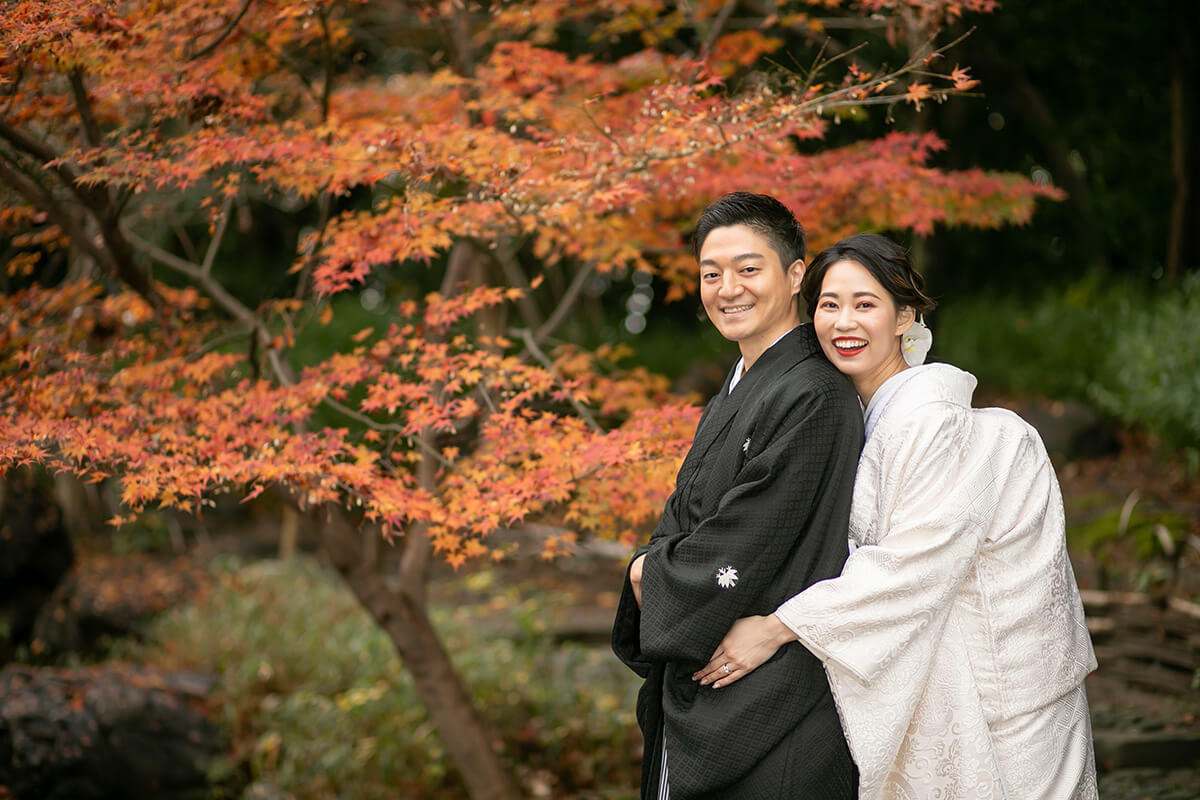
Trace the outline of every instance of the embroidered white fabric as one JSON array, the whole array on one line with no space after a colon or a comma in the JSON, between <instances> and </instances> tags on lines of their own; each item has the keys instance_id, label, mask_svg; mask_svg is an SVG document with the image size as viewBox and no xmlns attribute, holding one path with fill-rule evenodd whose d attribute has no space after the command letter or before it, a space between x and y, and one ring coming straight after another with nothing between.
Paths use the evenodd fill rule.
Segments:
<instances>
[{"instance_id":1,"label":"embroidered white fabric","mask_svg":"<svg viewBox=\"0 0 1200 800\"><path fill-rule=\"evenodd\" d=\"M783 604L776 613L824 663L851 751L860 770L860 800L935 798L942 800L1092 800L1097 797L1089 717L1082 680L1096 665L1065 543L1065 523L1057 480L1038 434L1008 410L969 408L975 378L949 365L936 364L906 371L877 414L858 466L849 533L857 544L840 577L819 583Z\"/></svg>"}]
</instances>

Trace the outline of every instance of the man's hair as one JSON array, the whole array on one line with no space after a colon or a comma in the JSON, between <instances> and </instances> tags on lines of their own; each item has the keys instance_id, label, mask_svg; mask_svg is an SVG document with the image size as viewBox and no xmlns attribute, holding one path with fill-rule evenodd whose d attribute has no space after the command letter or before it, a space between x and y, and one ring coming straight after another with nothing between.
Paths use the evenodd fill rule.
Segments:
<instances>
[{"instance_id":1,"label":"man's hair","mask_svg":"<svg viewBox=\"0 0 1200 800\"><path fill-rule=\"evenodd\" d=\"M745 225L763 236L778 255L785 271L796 260L804 260L806 253L806 239L804 230L791 211L777 199L768 195L743 192L732 192L722 196L706 208L699 218L693 237L694 256L699 260L703 245L708 235L717 228L739 225Z\"/></svg>"}]
</instances>

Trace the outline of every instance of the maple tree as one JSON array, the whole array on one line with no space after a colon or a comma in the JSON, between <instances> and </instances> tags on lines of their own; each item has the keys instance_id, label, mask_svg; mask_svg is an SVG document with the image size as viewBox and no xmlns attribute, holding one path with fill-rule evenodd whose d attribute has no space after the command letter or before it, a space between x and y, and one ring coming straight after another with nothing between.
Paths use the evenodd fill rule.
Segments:
<instances>
[{"instance_id":1,"label":"maple tree","mask_svg":"<svg viewBox=\"0 0 1200 800\"><path fill-rule=\"evenodd\" d=\"M750 17L734 2L578 2L370 4L337 0L13 0L0 23L0 180L7 188L0 214L12 291L0 304L0 469L38 463L92 480L120 480L123 522L152 505L198 512L220 491L252 498L269 488L313 514L323 548L359 599L393 638L473 797L519 797L428 618L424 589L432 559L504 558L494 532L541 520L546 557L566 553L581 534L635 539L658 514L698 415L689 399L669 395L665 379L622 365L613 349L591 351L553 339L593 274L653 272L680 298L694 283L686 226L713 197L736 187L774 193L797 212L820 246L859 228L929 230L936 224L991 226L1028 220L1037 198L1057 193L1012 174L939 170L930 161L945 144L932 133L904 133L816 151L830 126L874 106L936 102L975 85L966 67L950 66L932 36L947 18L994 8L992 0L825 0ZM288 279L254 303L229 288L231 265L230 228L253 235L250 201L269 201L313 221L297 245ZM305 364L295 341L305 330L330 323L337 296L402 267L437 277L437 292L408 292L383 328L361 330L327 356ZM761 69L790 42L822 42L831 23L866 12L920 43L900 66L867 65L849 53L818 55L810 70ZM383 14L410 36L405 70L360 66L361 42ZM389 572L366 556L361 530L394 540L401 555ZM168 218L202 222L204 248Z\"/></svg>"}]
</instances>

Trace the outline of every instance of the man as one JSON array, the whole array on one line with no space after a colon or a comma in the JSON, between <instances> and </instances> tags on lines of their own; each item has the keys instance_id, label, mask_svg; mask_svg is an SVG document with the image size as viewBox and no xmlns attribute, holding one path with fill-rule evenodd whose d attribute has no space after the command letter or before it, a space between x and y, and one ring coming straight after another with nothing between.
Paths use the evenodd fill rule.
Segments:
<instances>
[{"instance_id":1,"label":"man","mask_svg":"<svg viewBox=\"0 0 1200 800\"><path fill-rule=\"evenodd\" d=\"M721 391L709 402L657 528L632 560L614 624L613 649L645 682L638 698L638 718L645 740L641 797L648 799L783 800L855 798L858 781L821 663L798 642L784 646L774 658L729 687L699 685L693 673L707 662L734 621L746 615L770 614L782 601L815 582L838 575L847 556L847 527L854 475L863 437L861 407L849 381L825 359L810 325L801 325L796 299L804 274L805 234L791 212L773 197L736 192L718 199L701 215L694 239L704 309L721 334L737 343L742 354Z\"/></svg>"}]
</instances>

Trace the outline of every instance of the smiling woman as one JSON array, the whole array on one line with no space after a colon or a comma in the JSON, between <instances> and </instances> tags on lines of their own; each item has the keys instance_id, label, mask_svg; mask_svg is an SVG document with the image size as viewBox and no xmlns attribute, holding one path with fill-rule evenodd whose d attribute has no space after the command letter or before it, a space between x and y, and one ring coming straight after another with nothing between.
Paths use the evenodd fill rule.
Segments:
<instances>
[{"instance_id":1,"label":"smiling woman","mask_svg":"<svg viewBox=\"0 0 1200 800\"><path fill-rule=\"evenodd\" d=\"M907 367L897 341L913 326L917 313L931 311L935 303L923 294L923 279L909 264L905 250L882 236L859 234L845 239L817 255L804 281L804 294L817 336L826 355L837 368L850 377L863 403L867 405L880 384Z\"/></svg>"}]
</instances>

